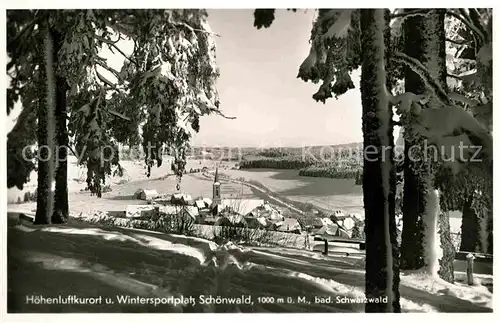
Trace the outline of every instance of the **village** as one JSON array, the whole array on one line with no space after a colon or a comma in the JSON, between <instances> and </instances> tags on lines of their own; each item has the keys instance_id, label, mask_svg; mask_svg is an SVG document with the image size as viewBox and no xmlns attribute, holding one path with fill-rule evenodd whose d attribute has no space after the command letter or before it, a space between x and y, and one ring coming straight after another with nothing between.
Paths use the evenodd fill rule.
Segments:
<instances>
[{"instance_id":1,"label":"village","mask_svg":"<svg viewBox=\"0 0 500 323\"><path fill-rule=\"evenodd\" d=\"M178 223L206 225L218 227L232 227L259 230L274 231L291 234L304 235L314 238L314 240L342 242L359 244L361 249L364 249L363 217L356 213L346 214L338 209L327 216L316 211L306 215L295 212L288 208L276 205L264 199L230 197L228 198L221 195L221 179L217 165L214 170L209 170L205 166L202 170L207 177L213 176L212 197L201 197L193 198L190 194L179 191L170 195L161 194L155 190L138 189L134 195L135 199L144 201L148 204L134 205L127 205L125 212L112 212L116 216L139 220L157 220L163 217L177 220L172 222ZM325 253L328 248L325 243Z\"/></svg>"}]
</instances>

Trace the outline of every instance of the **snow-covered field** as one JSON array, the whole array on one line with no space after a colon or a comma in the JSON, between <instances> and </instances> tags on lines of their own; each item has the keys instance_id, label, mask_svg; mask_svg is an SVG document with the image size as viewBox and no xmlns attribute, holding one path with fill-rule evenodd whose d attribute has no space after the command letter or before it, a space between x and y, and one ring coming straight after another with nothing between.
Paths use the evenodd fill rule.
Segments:
<instances>
[{"instance_id":1,"label":"snow-covered field","mask_svg":"<svg viewBox=\"0 0 500 323\"><path fill-rule=\"evenodd\" d=\"M10 214L8 231L8 309L12 312L362 312L365 305L344 301L364 298L364 265L362 257L348 256L342 253L326 256L316 252L283 248L243 247L230 244L219 246L210 241L198 238L163 234L141 230L98 226L72 220L64 226L36 226L19 220L17 215ZM464 273L456 273L458 282L452 285L418 273L402 274L400 287L402 309L407 312L490 312L492 307L492 291L480 284L492 285L492 276L476 275L478 286L469 287L463 284ZM66 299L71 294L75 298L94 297L95 304L60 304L40 305L29 301L38 297ZM249 304L206 304L208 295L234 301L238 298ZM189 304L175 306L170 303L182 296ZM330 298L331 304L315 303L316 297ZM143 305L124 300L138 297L142 297ZM105 302L109 297L110 305Z\"/></svg>"},{"instance_id":2,"label":"snow-covered field","mask_svg":"<svg viewBox=\"0 0 500 323\"><path fill-rule=\"evenodd\" d=\"M108 177L106 184L110 184L113 188L119 183L126 183L137 182L141 184L145 182L152 182L152 185L158 187L158 183L162 183L161 190L166 192L175 190L176 178L173 176L166 178L162 181L157 180L172 172L170 169L170 164L168 160L164 160L161 167L153 167L150 179L146 175L145 165L143 160L126 160L119 162L125 170L124 177ZM70 193L78 193L86 187L86 168L78 165L76 157L68 156L68 189ZM16 203L19 196L22 201L25 192L33 192L37 186L37 174L34 170L30 175L30 180L25 185L22 191L16 188L12 188L8 189L8 203ZM200 183L192 183L185 179L193 176L188 175L183 178L181 185L183 190L193 192L189 194L196 196L209 190L210 197L212 193L211 183L207 183L203 188L197 189ZM203 161L188 159L186 169L187 170L205 167L213 167L214 163L209 160ZM224 162L229 167L234 166L234 163Z\"/></svg>"},{"instance_id":3,"label":"snow-covered field","mask_svg":"<svg viewBox=\"0 0 500 323\"><path fill-rule=\"evenodd\" d=\"M346 213L356 213L362 215L364 214L362 187L355 184L354 180L350 179L337 179L299 176L297 171L293 170L257 169L250 170L245 169L241 170L225 170L223 173L233 178L243 178L248 181L257 181L273 192L291 200L304 203L310 203L320 208L333 211L340 210ZM450 227L452 232L457 233L461 231L461 212L450 212Z\"/></svg>"},{"instance_id":4,"label":"snow-covered field","mask_svg":"<svg viewBox=\"0 0 500 323\"><path fill-rule=\"evenodd\" d=\"M153 167L150 179L145 176L144 161L125 161L121 162L126 171L123 177L112 177L107 180L107 184L111 184L112 192L104 193L102 198L91 196L89 191L81 191L86 187L85 179L86 174L83 168L77 166L74 157L68 162L68 183L70 211L77 213L81 212L125 210L127 204L140 204L146 202L136 200L132 197L139 188L156 190L161 194L171 194L175 192L177 182L175 176L164 177L171 173L168 162L164 162L161 167ZM195 197L200 196L212 197L212 182L199 174L187 174L182 177L181 190ZM23 192L15 188L8 189L8 211L31 211L36 208L36 203L13 204L19 196L22 201L25 191L33 192L36 187L37 176L33 171L30 182L26 184ZM222 196L240 196L245 198L255 197L249 187L228 183L221 188ZM199 165L199 161L188 160L187 169L194 168L200 168L213 165L209 160Z\"/></svg>"},{"instance_id":5,"label":"snow-covered field","mask_svg":"<svg viewBox=\"0 0 500 323\"><path fill-rule=\"evenodd\" d=\"M272 191L278 193L282 196L298 202L310 203L324 209L337 209L342 210L348 213L363 213L362 186L355 185L355 181L351 179L339 179L299 176L297 170L261 169L228 170L223 173L233 177L242 177L249 180L257 181L261 183Z\"/></svg>"}]
</instances>

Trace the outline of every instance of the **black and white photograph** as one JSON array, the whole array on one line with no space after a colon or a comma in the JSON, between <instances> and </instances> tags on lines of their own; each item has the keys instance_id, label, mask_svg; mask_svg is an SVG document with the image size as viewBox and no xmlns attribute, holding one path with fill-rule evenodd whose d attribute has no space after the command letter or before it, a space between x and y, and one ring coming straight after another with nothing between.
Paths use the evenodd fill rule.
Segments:
<instances>
[{"instance_id":1,"label":"black and white photograph","mask_svg":"<svg viewBox=\"0 0 500 323\"><path fill-rule=\"evenodd\" d=\"M14 1L4 10L6 83L5 144L1 169L8 185L2 193L3 285L6 321L20 313L143 313L142 320L155 313L493 313L493 14L494 8L295 8L285 3L274 9L246 2L243 8L175 7L166 0L150 8L53 8L16 8Z\"/></svg>"}]
</instances>

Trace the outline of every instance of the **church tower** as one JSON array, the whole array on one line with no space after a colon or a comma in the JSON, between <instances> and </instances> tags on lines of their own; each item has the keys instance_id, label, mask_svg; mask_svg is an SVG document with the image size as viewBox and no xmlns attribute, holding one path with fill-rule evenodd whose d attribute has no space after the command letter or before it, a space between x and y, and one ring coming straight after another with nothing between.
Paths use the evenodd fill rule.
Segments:
<instances>
[{"instance_id":1,"label":"church tower","mask_svg":"<svg viewBox=\"0 0 500 323\"><path fill-rule=\"evenodd\" d=\"M220 204L221 199L220 186L221 185L219 181L218 170L218 166L216 166L214 181L213 186L213 203L216 204Z\"/></svg>"}]
</instances>

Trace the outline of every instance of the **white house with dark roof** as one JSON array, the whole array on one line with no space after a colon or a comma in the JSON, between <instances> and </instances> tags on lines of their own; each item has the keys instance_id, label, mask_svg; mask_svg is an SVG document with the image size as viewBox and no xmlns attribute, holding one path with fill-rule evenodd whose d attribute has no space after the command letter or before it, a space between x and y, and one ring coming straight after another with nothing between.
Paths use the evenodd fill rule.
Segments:
<instances>
[{"instance_id":1,"label":"white house with dark roof","mask_svg":"<svg viewBox=\"0 0 500 323\"><path fill-rule=\"evenodd\" d=\"M200 199L196 200L195 201L195 205L199 210L206 209L207 207L207 205L206 205L204 200Z\"/></svg>"},{"instance_id":2,"label":"white house with dark roof","mask_svg":"<svg viewBox=\"0 0 500 323\"><path fill-rule=\"evenodd\" d=\"M264 205L265 201L261 199L221 199L218 203L214 205L212 209L214 214L218 214L226 210L228 210L233 213L242 215L246 216L259 206Z\"/></svg>"},{"instance_id":3,"label":"white house with dark roof","mask_svg":"<svg viewBox=\"0 0 500 323\"><path fill-rule=\"evenodd\" d=\"M296 232L300 233L301 232L301 228L300 224L297 219L293 218L286 218L282 221L276 223L277 227L276 229L277 231L288 232Z\"/></svg>"},{"instance_id":4,"label":"white house with dark roof","mask_svg":"<svg viewBox=\"0 0 500 323\"><path fill-rule=\"evenodd\" d=\"M185 205L181 206L177 205L162 205L158 207L160 214L168 215L173 216L186 215L196 221L199 215L199 211L197 207L193 206Z\"/></svg>"},{"instance_id":5,"label":"white house with dark roof","mask_svg":"<svg viewBox=\"0 0 500 323\"><path fill-rule=\"evenodd\" d=\"M265 204L259 205L247 214L247 216L250 216L258 218L262 217L274 222L283 221L285 217L283 215L281 211L281 210L275 208L269 204L265 202L263 203Z\"/></svg>"},{"instance_id":6,"label":"white house with dark roof","mask_svg":"<svg viewBox=\"0 0 500 323\"><path fill-rule=\"evenodd\" d=\"M171 202L172 204L183 205L189 205L194 206L194 202L195 203L191 195L187 194L180 193L176 193L171 196Z\"/></svg>"}]
</instances>

